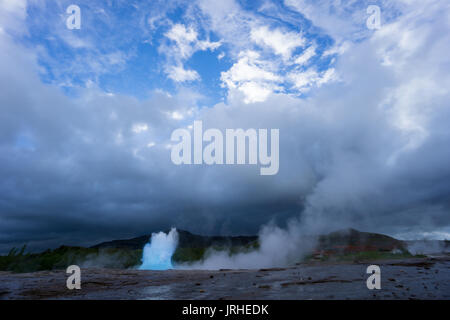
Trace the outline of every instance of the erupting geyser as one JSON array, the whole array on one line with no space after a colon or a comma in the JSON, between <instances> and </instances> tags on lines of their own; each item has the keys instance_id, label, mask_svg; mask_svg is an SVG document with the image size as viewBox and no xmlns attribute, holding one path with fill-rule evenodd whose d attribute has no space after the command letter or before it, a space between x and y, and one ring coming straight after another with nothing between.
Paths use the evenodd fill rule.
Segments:
<instances>
[{"instance_id":1,"label":"erupting geyser","mask_svg":"<svg viewBox=\"0 0 450 320\"><path fill-rule=\"evenodd\" d=\"M151 237L150 242L146 244L143 250L142 265L138 268L141 270L165 270L173 268L171 259L173 254L175 251L178 244L178 233L176 228L172 228L169 233L160 232L158 233L153 233Z\"/></svg>"}]
</instances>

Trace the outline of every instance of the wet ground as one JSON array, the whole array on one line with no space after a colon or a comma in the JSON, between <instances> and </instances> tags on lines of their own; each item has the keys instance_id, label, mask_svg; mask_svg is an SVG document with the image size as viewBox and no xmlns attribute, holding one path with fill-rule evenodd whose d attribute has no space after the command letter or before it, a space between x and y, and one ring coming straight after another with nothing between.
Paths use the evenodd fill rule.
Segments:
<instances>
[{"instance_id":1,"label":"wet ground","mask_svg":"<svg viewBox=\"0 0 450 320\"><path fill-rule=\"evenodd\" d=\"M0 299L450 299L450 255L424 258L357 263L316 263L300 264L287 268L262 269L258 270L221 270L217 271L191 270L145 271L136 270L82 269L80 290L69 290L66 286L66 271L46 271L23 274L0 272ZM381 290L368 290L366 284L367 277L366 268L371 264L379 265L381 269Z\"/></svg>"}]
</instances>

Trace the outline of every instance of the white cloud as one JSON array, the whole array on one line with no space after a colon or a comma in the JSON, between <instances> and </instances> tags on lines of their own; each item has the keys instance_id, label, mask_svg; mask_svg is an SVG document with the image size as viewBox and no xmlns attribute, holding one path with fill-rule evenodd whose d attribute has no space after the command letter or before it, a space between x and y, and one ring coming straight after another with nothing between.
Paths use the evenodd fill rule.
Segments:
<instances>
[{"instance_id":1,"label":"white cloud","mask_svg":"<svg viewBox=\"0 0 450 320\"><path fill-rule=\"evenodd\" d=\"M246 103L262 102L266 100L273 91L274 87L263 83L253 82L245 82L237 88L242 92L245 97L243 101Z\"/></svg>"},{"instance_id":2,"label":"white cloud","mask_svg":"<svg viewBox=\"0 0 450 320\"><path fill-rule=\"evenodd\" d=\"M235 53L236 46L241 50L249 44L249 33L250 27L249 25L254 19L251 14L245 12L235 0L209 1L211 0L199 0L197 4L201 11L206 17L209 28L222 38L221 39L228 44L234 44L230 49Z\"/></svg>"},{"instance_id":3,"label":"white cloud","mask_svg":"<svg viewBox=\"0 0 450 320\"><path fill-rule=\"evenodd\" d=\"M219 47L221 46L221 42L213 42L206 40L202 40L204 41L198 41L197 45L198 49L204 51L209 50L213 51Z\"/></svg>"},{"instance_id":4,"label":"white cloud","mask_svg":"<svg viewBox=\"0 0 450 320\"><path fill-rule=\"evenodd\" d=\"M287 88L302 93L309 91L312 87L319 87L326 83L338 80L338 77L334 68L330 68L322 72L318 72L312 67L303 71L293 70L283 74L283 65L275 64L270 61L260 59L260 53L253 51L246 51L240 53L238 61L227 71L221 73L221 78L223 85L231 90L237 89L244 94L244 102L247 103L265 101L271 93L284 91ZM305 52L304 55L312 56L314 52L312 48L309 52ZM308 60L304 56L302 59L298 58L299 62L304 62Z\"/></svg>"},{"instance_id":5,"label":"white cloud","mask_svg":"<svg viewBox=\"0 0 450 320\"><path fill-rule=\"evenodd\" d=\"M305 49L303 53L295 58L294 63L296 64L303 65L307 63L312 57L316 55L316 50L315 46L311 46L306 49Z\"/></svg>"},{"instance_id":6,"label":"white cloud","mask_svg":"<svg viewBox=\"0 0 450 320\"><path fill-rule=\"evenodd\" d=\"M26 32L26 27L24 23L27 15L27 0L0 0L0 30L4 30L21 33Z\"/></svg>"},{"instance_id":7,"label":"white cloud","mask_svg":"<svg viewBox=\"0 0 450 320\"><path fill-rule=\"evenodd\" d=\"M197 51L204 51L209 50L213 51L222 45L220 42L212 42L208 40L198 40L198 34L193 27L186 27L185 25L177 23L165 34L166 37L175 43L175 45L170 45L167 47L160 48L168 57L171 60L166 68L166 72L169 78L177 82L181 82L199 80L200 77L196 70L186 70L183 65L183 62L187 60Z\"/></svg>"},{"instance_id":8,"label":"white cloud","mask_svg":"<svg viewBox=\"0 0 450 320\"><path fill-rule=\"evenodd\" d=\"M199 80L200 78L199 74L194 70L188 70L184 69L184 67L180 65L181 66L173 66L169 67L167 71L168 77L176 82L182 82Z\"/></svg>"},{"instance_id":9,"label":"white cloud","mask_svg":"<svg viewBox=\"0 0 450 320\"><path fill-rule=\"evenodd\" d=\"M61 28L59 32L58 33L59 37L67 44L73 48L77 49L84 48L92 49L94 46L89 40L81 38L82 37L77 36L75 32L65 29Z\"/></svg>"},{"instance_id":10,"label":"white cloud","mask_svg":"<svg viewBox=\"0 0 450 320\"><path fill-rule=\"evenodd\" d=\"M139 133L144 132L148 130L148 125L145 123L134 123L132 127L132 131L135 133Z\"/></svg>"},{"instance_id":11,"label":"white cloud","mask_svg":"<svg viewBox=\"0 0 450 320\"><path fill-rule=\"evenodd\" d=\"M0 3L0 10L5 10L10 13L15 14L17 14L23 17L26 13L27 1L25 0L1 0Z\"/></svg>"},{"instance_id":12,"label":"white cloud","mask_svg":"<svg viewBox=\"0 0 450 320\"><path fill-rule=\"evenodd\" d=\"M248 81L280 81L280 77L273 73L269 71L265 70L266 65L258 59L260 55L256 52L252 51L248 51L246 52L242 52L239 59L227 72L223 72L221 77L224 82L231 87L235 87L236 83Z\"/></svg>"},{"instance_id":13,"label":"white cloud","mask_svg":"<svg viewBox=\"0 0 450 320\"><path fill-rule=\"evenodd\" d=\"M170 115L172 119L176 120L180 120L184 118L183 114L177 111L175 111L170 114Z\"/></svg>"},{"instance_id":14,"label":"white cloud","mask_svg":"<svg viewBox=\"0 0 450 320\"><path fill-rule=\"evenodd\" d=\"M324 84L338 79L336 74L335 69L331 68L323 72L319 73L313 69L309 69L303 72L293 72L288 75L288 79L292 82L293 86L301 92L306 92L311 89L311 87L315 86L319 87Z\"/></svg>"},{"instance_id":15,"label":"white cloud","mask_svg":"<svg viewBox=\"0 0 450 320\"><path fill-rule=\"evenodd\" d=\"M224 85L230 89L237 89L243 93L245 97L244 100L247 103L264 101L270 93L271 93L280 87L276 84L283 80L282 78L269 70L271 67L269 63L259 60L259 53L252 51L248 51L244 52L241 52L239 60L227 71L221 73L221 79Z\"/></svg>"},{"instance_id":16,"label":"white cloud","mask_svg":"<svg viewBox=\"0 0 450 320\"><path fill-rule=\"evenodd\" d=\"M272 20L256 13L243 9L238 2L231 0L223 2L219 9L204 1L200 1L200 7L202 11L208 18L208 24L215 33L219 35L230 50L226 53L230 60L234 62L230 69L220 74L223 86L229 89L229 95L237 91L243 93L242 97L246 103L264 101L274 92L287 92L298 94L332 80L332 70L318 74L313 70L303 70L304 74L299 71L300 67L307 66L311 58L317 55L317 44L310 44L303 32L301 22L296 27L275 25ZM299 49L306 48L302 53L298 54Z\"/></svg>"},{"instance_id":17,"label":"white cloud","mask_svg":"<svg viewBox=\"0 0 450 320\"><path fill-rule=\"evenodd\" d=\"M277 54L282 56L284 60L290 60L292 53L297 47L301 47L305 44L305 40L301 34L301 33L292 32L279 29L275 29L271 30L266 26L261 26L263 27L258 27L251 30L250 36L252 40L259 45L266 46L273 50Z\"/></svg>"},{"instance_id":18,"label":"white cloud","mask_svg":"<svg viewBox=\"0 0 450 320\"><path fill-rule=\"evenodd\" d=\"M197 40L197 32L191 28L187 28L181 24L176 24L164 35L168 38L176 42L177 48L179 52L180 58L185 59L190 57L194 53L195 44L193 45Z\"/></svg>"},{"instance_id":19,"label":"white cloud","mask_svg":"<svg viewBox=\"0 0 450 320\"><path fill-rule=\"evenodd\" d=\"M350 49L351 45L352 44L348 41L344 41L344 42L337 44L330 48L326 50L323 54L324 57L335 54L340 55L344 54L346 51Z\"/></svg>"}]
</instances>

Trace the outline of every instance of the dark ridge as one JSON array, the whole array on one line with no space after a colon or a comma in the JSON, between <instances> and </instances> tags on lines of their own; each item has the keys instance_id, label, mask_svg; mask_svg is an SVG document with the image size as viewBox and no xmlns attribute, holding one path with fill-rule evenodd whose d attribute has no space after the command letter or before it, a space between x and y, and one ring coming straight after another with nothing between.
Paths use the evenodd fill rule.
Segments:
<instances>
[{"instance_id":1,"label":"dark ridge","mask_svg":"<svg viewBox=\"0 0 450 320\"><path fill-rule=\"evenodd\" d=\"M228 246L232 247L237 246L244 246L256 241L259 237L255 236L205 236L193 234L187 231L177 229L179 237L178 248L201 248L213 246L222 246L220 247ZM116 240L100 243L93 246L90 248L110 248L133 249L142 249L149 241L152 235L145 235L139 237L122 240ZM165 231L166 234L169 231Z\"/></svg>"},{"instance_id":2,"label":"dark ridge","mask_svg":"<svg viewBox=\"0 0 450 320\"><path fill-rule=\"evenodd\" d=\"M141 249L146 245L144 244L148 243L151 236L149 235L145 235L138 237L129 239L115 240L100 243L90 247L91 248L96 248L94 249L103 248L107 248L128 249L134 250L137 249Z\"/></svg>"},{"instance_id":3,"label":"dark ridge","mask_svg":"<svg viewBox=\"0 0 450 320\"><path fill-rule=\"evenodd\" d=\"M116 240L100 243L89 248L61 246L59 248L38 253L25 253L25 245L21 250L14 248L5 256L0 256L0 271L25 272L31 272L45 270L65 269L68 265L75 264L82 266L86 265L104 268L126 269L135 267L141 264L142 250L152 235L145 235L139 237L121 240ZM297 257L299 261L325 261L329 259L336 259L357 261L364 260L372 261L377 259L403 257L413 257L406 249L405 242L381 234L362 232L352 229L333 232L317 237L317 246L313 248L310 255ZM178 230L179 238L179 244L171 259L174 264L198 261L203 259L208 249L212 247L216 250L224 250L232 254L251 251L257 249L259 245L257 236L208 236L196 235L184 230Z\"/></svg>"},{"instance_id":4,"label":"dark ridge","mask_svg":"<svg viewBox=\"0 0 450 320\"><path fill-rule=\"evenodd\" d=\"M346 229L330 233L326 235L319 236L317 250L344 251L391 251L396 249L401 250L406 250L406 244L402 241L386 235L376 233L362 232L352 229Z\"/></svg>"},{"instance_id":5,"label":"dark ridge","mask_svg":"<svg viewBox=\"0 0 450 320\"><path fill-rule=\"evenodd\" d=\"M404 242L383 234L365 232L361 232L354 229L344 229L324 235L318 236L317 250L332 251L391 251L397 249L403 250L407 247ZM205 248L214 246L219 247L234 247L245 246L257 242L258 236L207 236L197 235L184 230L177 230L179 237L178 248ZM128 249L134 250L141 249L149 242L151 235L145 235L135 238L109 241L100 243L93 246L90 248L105 248Z\"/></svg>"}]
</instances>

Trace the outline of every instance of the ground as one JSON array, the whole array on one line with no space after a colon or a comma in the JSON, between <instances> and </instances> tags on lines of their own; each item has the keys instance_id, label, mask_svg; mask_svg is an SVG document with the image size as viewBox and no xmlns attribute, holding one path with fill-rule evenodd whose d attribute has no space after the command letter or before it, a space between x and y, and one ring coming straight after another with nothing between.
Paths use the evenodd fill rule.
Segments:
<instances>
[{"instance_id":1,"label":"ground","mask_svg":"<svg viewBox=\"0 0 450 320\"><path fill-rule=\"evenodd\" d=\"M280 268L253 270L177 270L155 271L127 270L88 268L82 270L80 290L67 290L66 285L67 276L64 270L21 273L0 272L0 299L450 299L450 255L440 255L427 257L366 262L316 262L302 263L286 268ZM366 284L367 277L366 267L372 263L381 266L381 290L368 290Z\"/></svg>"}]
</instances>

